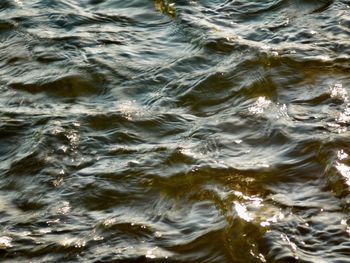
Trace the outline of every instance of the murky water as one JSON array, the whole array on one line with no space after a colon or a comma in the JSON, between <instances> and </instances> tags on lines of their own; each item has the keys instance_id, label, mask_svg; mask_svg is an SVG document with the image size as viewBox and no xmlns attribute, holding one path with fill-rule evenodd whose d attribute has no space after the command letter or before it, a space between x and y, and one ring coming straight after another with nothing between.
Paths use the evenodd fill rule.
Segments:
<instances>
[{"instance_id":1,"label":"murky water","mask_svg":"<svg viewBox=\"0 0 350 263\"><path fill-rule=\"evenodd\" d=\"M2 262L291 262L350 262L350 133L349 129L350 119L350 17L349 0L270 0L266 1L236 0L163 0L0 0L0 225L0 256Z\"/></svg>"}]
</instances>

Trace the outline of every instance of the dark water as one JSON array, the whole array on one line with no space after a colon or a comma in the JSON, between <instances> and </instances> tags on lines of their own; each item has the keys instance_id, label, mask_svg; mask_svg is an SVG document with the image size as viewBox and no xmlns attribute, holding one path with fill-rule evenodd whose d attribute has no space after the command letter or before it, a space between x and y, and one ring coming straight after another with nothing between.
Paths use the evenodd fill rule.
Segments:
<instances>
[{"instance_id":1,"label":"dark water","mask_svg":"<svg viewBox=\"0 0 350 263\"><path fill-rule=\"evenodd\" d=\"M0 225L0 262L318 262L350 262L350 130L350 16L349 1L283 0L252 1L248 0L173 0L0 0Z\"/></svg>"}]
</instances>

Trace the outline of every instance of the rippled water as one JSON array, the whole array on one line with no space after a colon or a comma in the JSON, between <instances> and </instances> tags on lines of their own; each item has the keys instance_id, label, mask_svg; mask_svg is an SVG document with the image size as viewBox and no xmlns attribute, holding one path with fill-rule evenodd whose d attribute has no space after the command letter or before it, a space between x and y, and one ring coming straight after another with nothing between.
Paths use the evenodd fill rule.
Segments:
<instances>
[{"instance_id":1,"label":"rippled water","mask_svg":"<svg viewBox=\"0 0 350 263\"><path fill-rule=\"evenodd\" d=\"M349 130L350 120L350 16L349 1L341 0L226 0L163 0L0 0L0 7L0 198L0 256L4 262L350 262L350 134Z\"/></svg>"}]
</instances>

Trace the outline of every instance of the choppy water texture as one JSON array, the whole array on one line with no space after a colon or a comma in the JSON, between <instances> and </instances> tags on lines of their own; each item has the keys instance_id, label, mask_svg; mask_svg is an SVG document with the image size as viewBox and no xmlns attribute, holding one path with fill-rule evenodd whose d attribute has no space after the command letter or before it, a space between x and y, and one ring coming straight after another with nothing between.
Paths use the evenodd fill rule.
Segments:
<instances>
[{"instance_id":1,"label":"choppy water texture","mask_svg":"<svg viewBox=\"0 0 350 263\"><path fill-rule=\"evenodd\" d=\"M146 0L0 0L0 252L1 262L274 262L350 262L350 134L349 130L350 120L350 16L349 1L313 0L197 0L152 1Z\"/></svg>"}]
</instances>

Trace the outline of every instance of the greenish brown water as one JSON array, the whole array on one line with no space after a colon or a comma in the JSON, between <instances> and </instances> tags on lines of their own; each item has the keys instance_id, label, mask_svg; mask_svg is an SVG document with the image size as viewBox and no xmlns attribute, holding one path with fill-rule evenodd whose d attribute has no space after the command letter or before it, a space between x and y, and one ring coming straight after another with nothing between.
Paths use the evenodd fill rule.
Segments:
<instances>
[{"instance_id":1,"label":"greenish brown water","mask_svg":"<svg viewBox=\"0 0 350 263\"><path fill-rule=\"evenodd\" d=\"M350 136L349 128L350 120L350 16L349 1L283 0L256 1L242 0L176 0L172 1L130 0L0 0L0 262L308 262L350 262Z\"/></svg>"}]
</instances>

